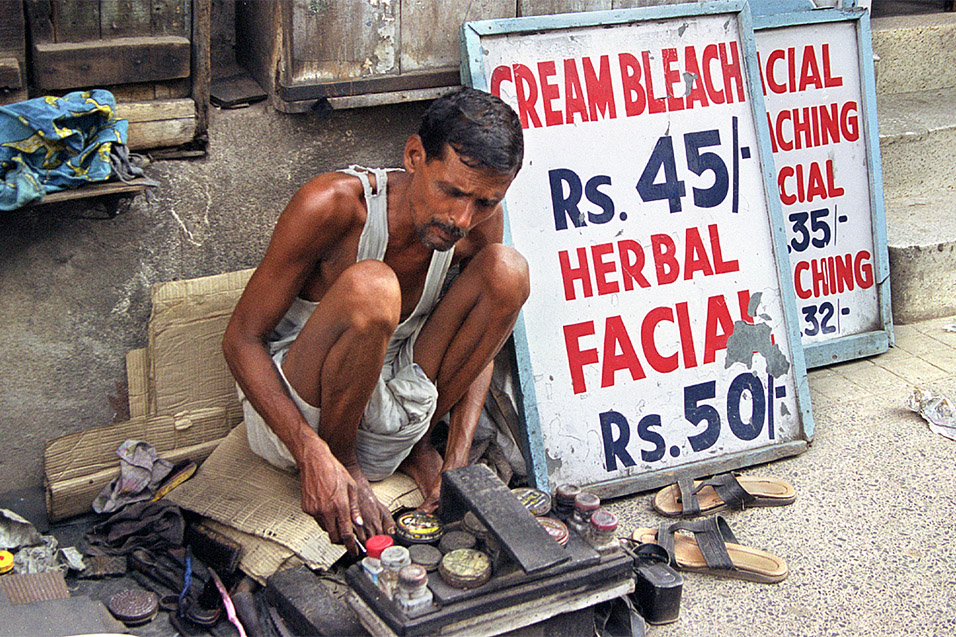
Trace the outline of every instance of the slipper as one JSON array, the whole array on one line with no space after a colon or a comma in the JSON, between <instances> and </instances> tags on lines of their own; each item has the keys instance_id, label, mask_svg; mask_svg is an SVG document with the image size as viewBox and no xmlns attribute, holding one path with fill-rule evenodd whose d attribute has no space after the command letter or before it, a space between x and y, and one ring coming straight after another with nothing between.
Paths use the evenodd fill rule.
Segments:
<instances>
[{"instance_id":1,"label":"slipper","mask_svg":"<svg viewBox=\"0 0 956 637\"><path fill-rule=\"evenodd\" d=\"M776 583L786 578L788 574L786 562L781 558L761 550L740 545L722 516L714 516L705 519L692 521L680 521L669 525L665 523L658 529L648 528L635 530L632 537L635 542L660 544L670 555L672 565L682 570L763 583ZM681 530L690 531L694 535L678 534Z\"/></svg>"},{"instance_id":2,"label":"slipper","mask_svg":"<svg viewBox=\"0 0 956 637\"><path fill-rule=\"evenodd\" d=\"M689 479L679 479L677 483L664 488L656 494L652 507L660 514L670 517L690 517L709 514L729 509L742 509L746 507L781 506L791 504L796 498L795 489L786 481L778 478L764 477L737 476L731 473L724 473L705 481L693 481Z\"/></svg>"}]
</instances>

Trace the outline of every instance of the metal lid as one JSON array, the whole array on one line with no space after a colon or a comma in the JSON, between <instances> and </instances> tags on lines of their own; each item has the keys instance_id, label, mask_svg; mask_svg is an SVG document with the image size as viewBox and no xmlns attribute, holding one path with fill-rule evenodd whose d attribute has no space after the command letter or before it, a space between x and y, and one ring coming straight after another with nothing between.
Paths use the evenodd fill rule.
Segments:
<instances>
[{"instance_id":1,"label":"metal lid","mask_svg":"<svg viewBox=\"0 0 956 637\"><path fill-rule=\"evenodd\" d=\"M410 546L408 549L412 563L423 566L428 571L433 571L437 569L442 557L442 552L433 546L424 544Z\"/></svg>"},{"instance_id":2,"label":"metal lid","mask_svg":"<svg viewBox=\"0 0 956 637\"><path fill-rule=\"evenodd\" d=\"M398 576L399 586L407 590L414 590L419 589L427 585L427 570L422 566L418 564L410 564L405 566L399 571Z\"/></svg>"},{"instance_id":3,"label":"metal lid","mask_svg":"<svg viewBox=\"0 0 956 637\"><path fill-rule=\"evenodd\" d=\"M396 571L400 570L401 567L411 563L409 552L407 548L400 546L392 546L385 549L382 553L380 558L383 568Z\"/></svg>"},{"instance_id":4,"label":"metal lid","mask_svg":"<svg viewBox=\"0 0 956 637\"><path fill-rule=\"evenodd\" d=\"M13 569L14 563L14 557L12 553L3 549L0 553L0 575L8 572Z\"/></svg>"},{"instance_id":5,"label":"metal lid","mask_svg":"<svg viewBox=\"0 0 956 637\"><path fill-rule=\"evenodd\" d=\"M573 509L575 497L581 493L581 488L577 485L565 483L558 486L555 493L555 500L558 505L564 506Z\"/></svg>"},{"instance_id":6,"label":"metal lid","mask_svg":"<svg viewBox=\"0 0 956 637\"><path fill-rule=\"evenodd\" d=\"M617 529L618 523L618 517L613 513L604 509L599 509L591 514L590 523L596 530L604 532L611 532Z\"/></svg>"},{"instance_id":7,"label":"metal lid","mask_svg":"<svg viewBox=\"0 0 956 637\"><path fill-rule=\"evenodd\" d=\"M478 539L473 534L466 531L451 531L444 534L439 544L439 548L442 554L447 553L457 549L466 548L475 548Z\"/></svg>"},{"instance_id":8,"label":"metal lid","mask_svg":"<svg viewBox=\"0 0 956 637\"><path fill-rule=\"evenodd\" d=\"M583 491L575 497L574 505L576 509L583 512L594 511L600 508L601 501L599 497L592 493Z\"/></svg>"},{"instance_id":9,"label":"metal lid","mask_svg":"<svg viewBox=\"0 0 956 637\"><path fill-rule=\"evenodd\" d=\"M136 589L126 589L112 596L107 607L114 616L128 626L143 624L151 620L158 611L158 597L155 592Z\"/></svg>"},{"instance_id":10,"label":"metal lid","mask_svg":"<svg viewBox=\"0 0 956 637\"><path fill-rule=\"evenodd\" d=\"M393 545L395 543L390 535L376 535L371 537L367 540L365 545L368 556L375 558L380 558L383 550Z\"/></svg>"},{"instance_id":11,"label":"metal lid","mask_svg":"<svg viewBox=\"0 0 956 637\"><path fill-rule=\"evenodd\" d=\"M473 512L469 511L464 516L462 520L462 528L476 536L479 539L485 539L488 535L487 529L482 522L480 522Z\"/></svg>"},{"instance_id":12,"label":"metal lid","mask_svg":"<svg viewBox=\"0 0 956 637\"><path fill-rule=\"evenodd\" d=\"M411 544L416 543L430 543L437 542L443 534L444 528L438 517L434 515L418 511L411 511L398 517L396 521L396 535L400 541Z\"/></svg>"},{"instance_id":13,"label":"metal lid","mask_svg":"<svg viewBox=\"0 0 956 637\"><path fill-rule=\"evenodd\" d=\"M562 522L556 519L548 517L540 517L536 518L554 540L561 545L566 545L569 539L569 532L567 526Z\"/></svg>"},{"instance_id":14,"label":"metal lid","mask_svg":"<svg viewBox=\"0 0 956 637\"><path fill-rule=\"evenodd\" d=\"M551 498L549 494L534 488L521 487L521 488L512 489L512 492L525 507L535 516L542 516L547 514L551 509Z\"/></svg>"},{"instance_id":15,"label":"metal lid","mask_svg":"<svg viewBox=\"0 0 956 637\"><path fill-rule=\"evenodd\" d=\"M452 587L466 589L475 588L487 582L491 575L491 558L483 552L472 549L457 549L446 554L440 563L439 572L443 580Z\"/></svg>"}]
</instances>

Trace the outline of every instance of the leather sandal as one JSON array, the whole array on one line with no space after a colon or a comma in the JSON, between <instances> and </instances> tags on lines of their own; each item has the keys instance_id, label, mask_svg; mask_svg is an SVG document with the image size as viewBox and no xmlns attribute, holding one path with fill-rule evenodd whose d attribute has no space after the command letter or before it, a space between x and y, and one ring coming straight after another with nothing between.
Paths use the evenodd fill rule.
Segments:
<instances>
[{"instance_id":1,"label":"leather sandal","mask_svg":"<svg viewBox=\"0 0 956 637\"><path fill-rule=\"evenodd\" d=\"M690 521L684 520L673 523L664 523L657 529L648 528L635 530L632 537L634 541L642 543L658 543L670 555L673 566L685 571L705 573L722 577L740 579L764 583L776 583L786 578L788 574L786 562L781 558L761 550L740 545L724 518L719 515L699 520ZM689 531L692 535L682 534L677 531Z\"/></svg>"},{"instance_id":2,"label":"leather sandal","mask_svg":"<svg viewBox=\"0 0 956 637\"><path fill-rule=\"evenodd\" d=\"M709 514L729 509L739 510L748 507L784 506L792 503L796 497L795 489L786 481L778 478L741 476L730 473L724 473L705 481L697 481L686 478L679 478L676 484L669 485L656 494L653 501L653 508L660 514L670 517L692 517Z\"/></svg>"}]
</instances>

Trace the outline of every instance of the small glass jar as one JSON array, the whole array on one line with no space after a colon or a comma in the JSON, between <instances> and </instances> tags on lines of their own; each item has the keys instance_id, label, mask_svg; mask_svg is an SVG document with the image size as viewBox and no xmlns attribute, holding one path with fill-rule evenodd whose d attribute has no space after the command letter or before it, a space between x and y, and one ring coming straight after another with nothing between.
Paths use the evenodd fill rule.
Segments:
<instances>
[{"instance_id":1,"label":"small glass jar","mask_svg":"<svg viewBox=\"0 0 956 637\"><path fill-rule=\"evenodd\" d=\"M364 557L361 563L363 570L366 575L375 585L379 585L379 578L383 568L380 559L371 557Z\"/></svg>"},{"instance_id":2,"label":"small glass jar","mask_svg":"<svg viewBox=\"0 0 956 637\"><path fill-rule=\"evenodd\" d=\"M406 614L410 614L417 609L432 605L432 594L427 585L427 570L419 564L410 564L402 568L398 574L398 584L394 598L397 606Z\"/></svg>"},{"instance_id":3,"label":"small glass jar","mask_svg":"<svg viewBox=\"0 0 956 637\"><path fill-rule=\"evenodd\" d=\"M582 491L575 497L574 506L574 511L569 519L567 523L569 528L572 529L582 537L586 537L589 523L592 513L600 508L600 498L591 492Z\"/></svg>"},{"instance_id":4,"label":"small glass jar","mask_svg":"<svg viewBox=\"0 0 956 637\"><path fill-rule=\"evenodd\" d=\"M379 587L389 599L393 598L398 586L398 573L405 566L411 564L411 561L408 549L401 546L392 546L385 549L381 555L381 562L383 569L379 576Z\"/></svg>"},{"instance_id":5,"label":"small glass jar","mask_svg":"<svg viewBox=\"0 0 956 637\"><path fill-rule=\"evenodd\" d=\"M602 555L609 555L621 550L621 546L616 534L618 519L614 513L603 509L597 509L591 516L588 531L585 537L589 544Z\"/></svg>"},{"instance_id":6,"label":"small glass jar","mask_svg":"<svg viewBox=\"0 0 956 637\"><path fill-rule=\"evenodd\" d=\"M573 484L563 484L558 486L555 493L554 504L552 512L561 520L566 522L574 512L574 501L576 496L581 493L581 488Z\"/></svg>"}]
</instances>

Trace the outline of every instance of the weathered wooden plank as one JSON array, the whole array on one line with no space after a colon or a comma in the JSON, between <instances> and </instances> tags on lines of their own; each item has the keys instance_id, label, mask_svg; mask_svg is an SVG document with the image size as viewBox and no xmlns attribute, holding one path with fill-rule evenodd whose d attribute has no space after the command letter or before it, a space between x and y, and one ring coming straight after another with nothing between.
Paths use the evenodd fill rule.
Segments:
<instances>
[{"instance_id":1,"label":"weathered wooden plank","mask_svg":"<svg viewBox=\"0 0 956 637\"><path fill-rule=\"evenodd\" d=\"M54 203L111 195L131 195L139 193L147 187L144 179L138 179L131 183L125 183L120 181L104 183L92 183L85 185L80 188L55 192L46 194L41 201L29 204L27 206L44 205Z\"/></svg>"},{"instance_id":2,"label":"weathered wooden plank","mask_svg":"<svg viewBox=\"0 0 956 637\"><path fill-rule=\"evenodd\" d=\"M405 73L459 65L460 50L459 39L459 27L462 22L471 20L515 17L515 0L475 0L471 2L450 2L430 1L402 2L401 7L401 49L400 64L401 72Z\"/></svg>"},{"instance_id":3,"label":"weathered wooden plank","mask_svg":"<svg viewBox=\"0 0 956 637\"><path fill-rule=\"evenodd\" d=\"M24 5L26 12L27 23L33 44L55 42L53 26L53 13L52 0L25 0Z\"/></svg>"},{"instance_id":4,"label":"weathered wooden plank","mask_svg":"<svg viewBox=\"0 0 956 637\"><path fill-rule=\"evenodd\" d=\"M155 99L155 83L135 83L133 84L110 85L108 89L112 92L118 103L121 101L139 101Z\"/></svg>"},{"instance_id":5,"label":"weathered wooden plank","mask_svg":"<svg viewBox=\"0 0 956 637\"><path fill-rule=\"evenodd\" d=\"M23 85L23 79L19 60L13 57L8 58L0 58L0 90L15 90L20 89Z\"/></svg>"},{"instance_id":6,"label":"weathered wooden plank","mask_svg":"<svg viewBox=\"0 0 956 637\"><path fill-rule=\"evenodd\" d=\"M129 37L136 36L147 36L151 34L151 12L149 3L138 0L101 0L100 11L100 30L103 38Z\"/></svg>"},{"instance_id":7,"label":"weathered wooden plank","mask_svg":"<svg viewBox=\"0 0 956 637\"><path fill-rule=\"evenodd\" d=\"M280 46L277 35L279 26L282 22L281 18L283 6L274 1L263 0L259 2L236 3L236 54L237 62L244 66L266 91L274 94L276 90L275 81L276 60L279 56Z\"/></svg>"},{"instance_id":8,"label":"weathered wooden plank","mask_svg":"<svg viewBox=\"0 0 956 637\"><path fill-rule=\"evenodd\" d=\"M612 0L518 0L518 16L550 15L566 13L613 9Z\"/></svg>"},{"instance_id":9,"label":"weathered wooden plank","mask_svg":"<svg viewBox=\"0 0 956 637\"><path fill-rule=\"evenodd\" d=\"M211 0L192 0L192 16L191 35L192 45L191 66L192 94L196 107L196 120L194 136L200 136L205 134L207 129L207 113L211 78L211 63L210 59L211 37Z\"/></svg>"},{"instance_id":10,"label":"weathered wooden plank","mask_svg":"<svg viewBox=\"0 0 956 637\"><path fill-rule=\"evenodd\" d=\"M132 102L118 102L116 108L117 116L128 120L131 124L136 123L178 119L195 117L195 105L192 99L187 98L168 100Z\"/></svg>"},{"instance_id":11,"label":"weathered wooden plank","mask_svg":"<svg viewBox=\"0 0 956 637\"><path fill-rule=\"evenodd\" d=\"M192 82L191 78L181 78L177 79L152 83L154 90L154 98L160 100L169 99L188 98L192 93Z\"/></svg>"},{"instance_id":12,"label":"weathered wooden plank","mask_svg":"<svg viewBox=\"0 0 956 637\"><path fill-rule=\"evenodd\" d=\"M0 0L0 57L5 57L7 53L19 59L23 58L25 54L25 27L22 3L8 0Z\"/></svg>"},{"instance_id":13,"label":"weathered wooden plank","mask_svg":"<svg viewBox=\"0 0 956 637\"><path fill-rule=\"evenodd\" d=\"M55 41L59 43L93 40L100 38L100 0L70 0L52 2L53 12L53 26Z\"/></svg>"},{"instance_id":14,"label":"weathered wooden plank","mask_svg":"<svg viewBox=\"0 0 956 637\"><path fill-rule=\"evenodd\" d=\"M293 0L285 33L292 34L288 46L290 77L284 78L284 83L324 82L371 76L395 74L399 72L398 52L399 18L395 2L352 2L348 0Z\"/></svg>"},{"instance_id":15,"label":"weathered wooden plank","mask_svg":"<svg viewBox=\"0 0 956 637\"><path fill-rule=\"evenodd\" d=\"M141 150L181 145L190 142L194 138L196 129L196 117L155 121L149 122L131 123L129 127L128 142L129 148L133 150Z\"/></svg>"},{"instance_id":16,"label":"weathered wooden plank","mask_svg":"<svg viewBox=\"0 0 956 637\"><path fill-rule=\"evenodd\" d=\"M62 89L136 82L143 82L188 77L190 72L190 43L187 38L170 36L155 36L72 43L36 44L34 65L37 84L43 89Z\"/></svg>"},{"instance_id":17,"label":"weathered wooden plank","mask_svg":"<svg viewBox=\"0 0 956 637\"><path fill-rule=\"evenodd\" d=\"M151 0L152 17L151 22L151 31L153 35L168 35L188 37L191 31L192 5L192 0ZM149 0L138 0L145 3Z\"/></svg>"}]
</instances>

